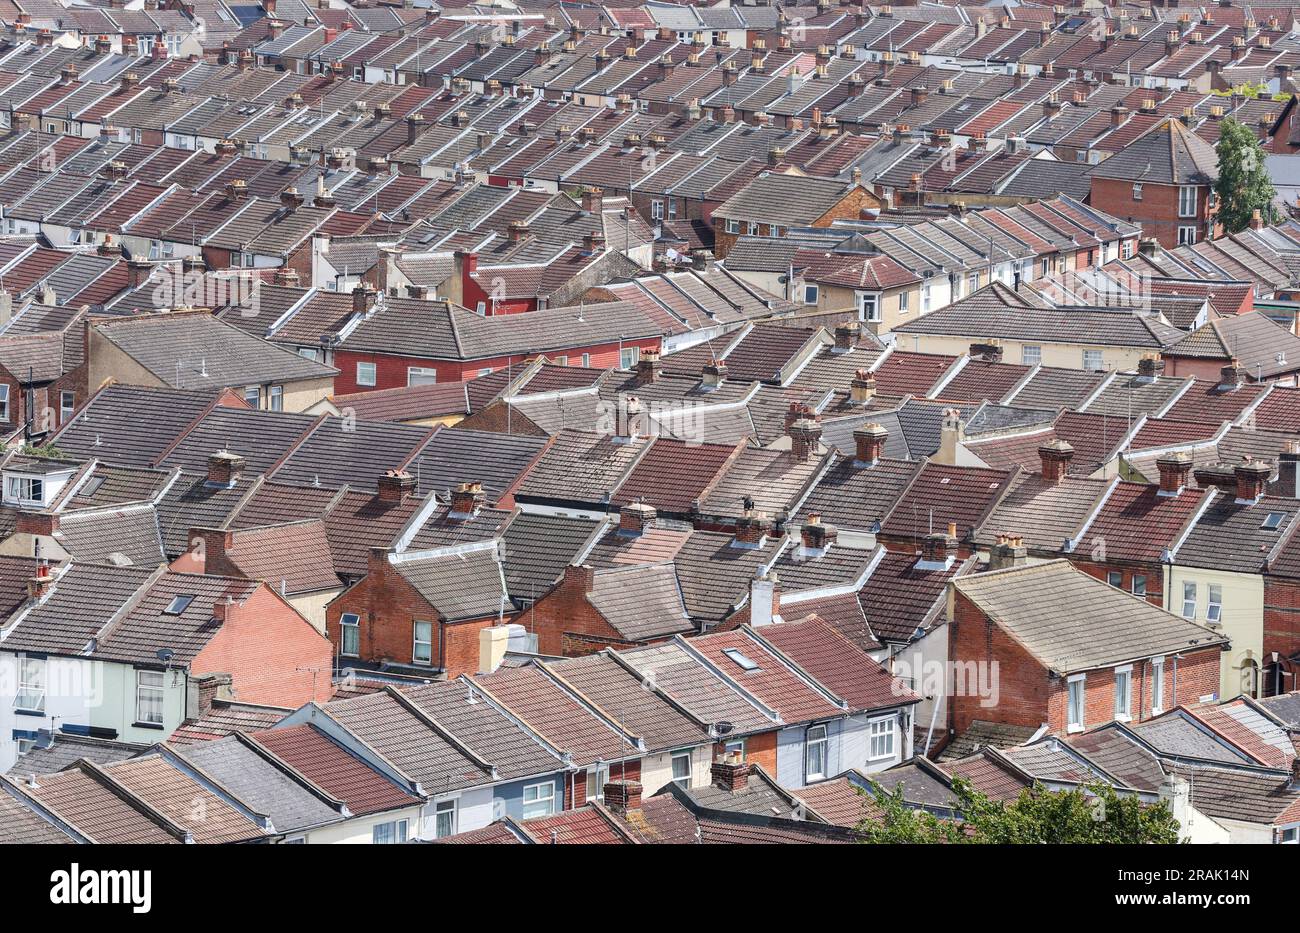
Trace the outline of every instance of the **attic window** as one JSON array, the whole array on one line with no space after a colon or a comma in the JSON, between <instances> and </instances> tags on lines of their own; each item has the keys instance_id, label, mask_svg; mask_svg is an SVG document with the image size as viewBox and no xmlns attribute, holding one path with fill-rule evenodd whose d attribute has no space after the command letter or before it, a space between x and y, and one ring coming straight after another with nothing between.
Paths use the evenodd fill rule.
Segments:
<instances>
[{"instance_id":1,"label":"attic window","mask_svg":"<svg viewBox=\"0 0 1300 933\"><path fill-rule=\"evenodd\" d=\"M754 671L759 669L759 665L739 650L737 649L724 649L723 653L731 660L745 671Z\"/></svg>"},{"instance_id":2,"label":"attic window","mask_svg":"<svg viewBox=\"0 0 1300 933\"><path fill-rule=\"evenodd\" d=\"M86 483L80 494L83 496L93 496L103 485L106 478L102 476L94 476Z\"/></svg>"},{"instance_id":3,"label":"attic window","mask_svg":"<svg viewBox=\"0 0 1300 933\"><path fill-rule=\"evenodd\" d=\"M164 611L164 614L171 615L180 615L189 607L196 597L191 594L180 594L175 596Z\"/></svg>"},{"instance_id":4,"label":"attic window","mask_svg":"<svg viewBox=\"0 0 1300 933\"><path fill-rule=\"evenodd\" d=\"M1264 530L1278 530L1285 517L1285 513L1279 513L1273 512L1268 514L1261 526Z\"/></svg>"}]
</instances>

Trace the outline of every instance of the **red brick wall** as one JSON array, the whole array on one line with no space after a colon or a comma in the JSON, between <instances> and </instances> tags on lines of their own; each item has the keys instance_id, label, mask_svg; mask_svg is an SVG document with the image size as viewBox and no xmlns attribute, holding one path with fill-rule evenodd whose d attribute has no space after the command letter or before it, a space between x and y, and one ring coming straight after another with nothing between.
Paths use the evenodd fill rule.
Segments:
<instances>
[{"instance_id":1,"label":"red brick wall","mask_svg":"<svg viewBox=\"0 0 1300 933\"><path fill-rule=\"evenodd\" d=\"M521 622L538 637L538 653L554 655L568 654L566 647L577 650L579 654L592 653L586 645L574 639L574 635L609 642L625 643L620 635L589 602L586 597L591 587L590 568L566 567L564 577L558 585L535 602L532 607L521 614Z\"/></svg>"},{"instance_id":2,"label":"red brick wall","mask_svg":"<svg viewBox=\"0 0 1300 933\"><path fill-rule=\"evenodd\" d=\"M775 778L777 771L777 734L774 730L745 737L745 760L749 763L761 766L771 777ZM725 749L725 743L718 743L714 745L713 754L715 758L724 753Z\"/></svg>"},{"instance_id":3,"label":"red brick wall","mask_svg":"<svg viewBox=\"0 0 1300 933\"><path fill-rule=\"evenodd\" d=\"M1178 244L1178 227L1192 225L1198 227L1197 242L1206 239L1206 198L1209 190L1208 186L1199 186L1196 218L1180 218L1178 214L1179 186L1143 183L1142 200L1133 200L1133 181L1100 178L1093 176L1090 203L1093 207L1129 221L1141 223L1144 236L1156 238L1164 248L1175 248Z\"/></svg>"},{"instance_id":4,"label":"red brick wall","mask_svg":"<svg viewBox=\"0 0 1300 933\"><path fill-rule=\"evenodd\" d=\"M1146 601L1163 608L1163 567L1158 564L1147 565L1116 562L1100 563L1080 559L1072 554L1069 559L1078 569L1104 582L1108 582L1108 572L1115 571L1122 573L1122 589L1131 593L1134 575L1146 575Z\"/></svg>"},{"instance_id":5,"label":"red brick wall","mask_svg":"<svg viewBox=\"0 0 1300 933\"><path fill-rule=\"evenodd\" d=\"M311 700L326 702L332 693L331 673L332 649L330 643L304 618L263 583L244 604L228 607L226 619L218 632L192 661L191 670L195 675L222 672L231 674L235 698L242 702L295 708Z\"/></svg>"},{"instance_id":6,"label":"red brick wall","mask_svg":"<svg viewBox=\"0 0 1300 933\"><path fill-rule=\"evenodd\" d=\"M1300 651L1300 584L1265 576L1264 588L1263 648L1265 663L1270 662L1272 653L1277 652L1284 659ZM1283 685L1288 689L1300 689L1300 684Z\"/></svg>"}]
</instances>

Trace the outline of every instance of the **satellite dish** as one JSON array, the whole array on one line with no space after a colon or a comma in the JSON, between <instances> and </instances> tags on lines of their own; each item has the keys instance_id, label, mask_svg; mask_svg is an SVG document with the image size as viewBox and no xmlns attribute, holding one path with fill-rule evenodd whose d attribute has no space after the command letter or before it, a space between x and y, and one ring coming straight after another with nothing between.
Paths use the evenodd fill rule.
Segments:
<instances>
[{"instance_id":1,"label":"satellite dish","mask_svg":"<svg viewBox=\"0 0 1300 933\"><path fill-rule=\"evenodd\" d=\"M734 725L728 721L720 721L714 724L714 728L718 735L726 735L734 730Z\"/></svg>"},{"instance_id":2,"label":"satellite dish","mask_svg":"<svg viewBox=\"0 0 1300 933\"><path fill-rule=\"evenodd\" d=\"M169 665L175 653L173 649L167 648L162 648L156 651L156 657L165 664Z\"/></svg>"}]
</instances>

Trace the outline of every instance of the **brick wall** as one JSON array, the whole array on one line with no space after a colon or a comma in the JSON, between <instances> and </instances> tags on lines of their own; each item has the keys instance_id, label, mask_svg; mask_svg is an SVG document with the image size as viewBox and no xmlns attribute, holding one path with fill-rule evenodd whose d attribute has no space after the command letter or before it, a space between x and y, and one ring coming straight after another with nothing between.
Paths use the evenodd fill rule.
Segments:
<instances>
[{"instance_id":1,"label":"brick wall","mask_svg":"<svg viewBox=\"0 0 1300 933\"><path fill-rule=\"evenodd\" d=\"M777 772L777 734L774 730L745 737L745 760L752 765L760 765L769 775L775 779ZM715 743L713 750L714 759L725 752L725 743Z\"/></svg>"},{"instance_id":2,"label":"brick wall","mask_svg":"<svg viewBox=\"0 0 1300 933\"><path fill-rule=\"evenodd\" d=\"M1208 186L1198 186L1197 209L1195 218L1180 218L1178 212L1179 186L1143 183L1142 200L1133 200L1133 181L1093 177L1090 204L1096 208L1126 220L1142 224L1144 236L1155 237L1164 248L1175 248L1178 244L1178 228L1182 226L1197 226L1197 243L1207 238L1206 209Z\"/></svg>"},{"instance_id":3,"label":"brick wall","mask_svg":"<svg viewBox=\"0 0 1300 933\"><path fill-rule=\"evenodd\" d=\"M603 642L625 643L620 635L588 601L587 594L591 590L592 571L590 567L565 567L564 577L558 585L539 599L523 614L522 619L528 630L538 636L538 653L554 655L568 654L565 647L577 648L580 654L592 653L585 640L593 639Z\"/></svg>"},{"instance_id":4,"label":"brick wall","mask_svg":"<svg viewBox=\"0 0 1300 933\"><path fill-rule=\"evenodd\" d=\"M1133 579L1135 575L1144 575L1146 579L1146 601L1163 608L1163 567L1159 564L1130 563L1117 561L1101 563L1080 559L1074 555L1070 555L1071 562L1080 570L1098 579L1109 583L1108 574L1113 571L1122 574L1121 588L1128 592L1132 592Z\"/></svg>"},{"instance_id":5,"label":"brick wall","mask_svg":"<svg viewBox=\"0 0 1300 933\"><path fill-rule=\"evenodd\" d=\"M1285 659L1300 651L1300 583L1282 580L1265 576L1264 585L1263 652L1266 661L1271 661L1272 652L1276 652ZM1300 689L1300 684L1284 684L1285 689Z\"/></svg>"}]
</instances>

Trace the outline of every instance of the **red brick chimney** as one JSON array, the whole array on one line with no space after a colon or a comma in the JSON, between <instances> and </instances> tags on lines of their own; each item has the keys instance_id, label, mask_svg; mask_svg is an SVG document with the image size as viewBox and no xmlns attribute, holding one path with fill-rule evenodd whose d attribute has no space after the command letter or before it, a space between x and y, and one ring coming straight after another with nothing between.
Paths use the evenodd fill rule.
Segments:
<instances>
[{"instance_id":1,"label":"red brick chimney","mask_svg":"<svg viewBox=\"0 0 1300 933\"><path fill-rule=\"evenodd\" d=\"M233 532L226 529L194 527L189 530L188 541L192 551L201 549L201 555L203 559L202 573L231 576L243 576L242 572L228 559L228 550L233 544Z\"/></svg>"},{"instance_id":2,"label":"red brick chimney","mask_svg":"<svg viewBox=\"0 0 1300 933\"><path fill-rule=\"evenodd\" d=\"M955 523L949 523L946 531L927 534L922 541L922 561L929 564L947 565L948 560L957 556L959 545L957 534L957 528Z\"/></svg>"},{"instance_id":3,"label":"red brick chimney","mask_svg":"<svg viewBox=\"0 0 1300 933\"><path fill-rule=\"evenodd\" d=\"M620 519L619 534L628 537L638 537L653 525L657 515L656 509L652 506L638 502L625 505L620 509Z\"/></svg>"},{"instance_id":4,"label":"red brick chimney","mask_svg":"<svg viewBox=\"0 0 1300 933\"><path fill-rule=\"evenodd\" d=\"M1236 479L1237 501L1242 502L1253 502L1257 500L1263 495L1272 472L1272 466L1270 462L1250 459L1245 462L1234 467L1234 474Z\"/></svg>"},{"instance_id":5,"label":"red brick chimney","mask_svg":"<svg viewBox=\"0 0 1300 933\"><path fill-rule=\"evenodd\" d=\"M352 309L354 314L363 315L367 314L375 305L377 298L376 290L367 285L362 284L353 289L351 293L352 299Z\"/></svg>"},{"instance_id":6,"label":"red brick chimney","mask_svg":"<svg viewBox=\"0 0 1300 933\"><path fill-rule=\"evenodd\" d=\"M1047 481L1054 484L1060 484L1066 477L1073 454L1073 448L1067 441L1056 439L1037 448L1040 456L1042 477Z\"/></svg>"},{"instance_id":7,"label":"red brick chimney","mask_svg":"<svg viewBox=\"0 0 1300 933\"><path fill-rule=\"evenodd\" d=\"M660 375L662 366L659 352L652 350L643 350L640 355L635 367L635 379L636 385L641 386L653 383Z\"/></svg>"},{"instance_id":8,"label":"red brick chimney","mask_svg":"<svg viewBox=\"0 0 1300 933\"><path fill-rule=\"evenodd\" d=\"M746 790L750 768L749 764L741 760L738 753L733 753L725 756L720 756L711 764L711 776L713 785L717 788L735 793Z\"/></svg>"},{"instance_id":9,"label":"red brick chimney","mask_svg":"<svg viewBox=\"0 0 1300 933\"><path fill-rule=\"evenodd\" d=\"M452 492L450 498L449 515L454 518L467 518L475 516L485 501L482 484L478 482L462 482ZM405 474L411 481L411 490L414 491L414 479L409 474Z\"/></svg>"},{"instance_id":10,"label":"red brick chimney","mask_svg":"<svg viewBox=\"0 0 1300 933\"><path fill-rule=\"evenodd\" d=\"M768 530L768 519L765 513L747 507L745 512L737 521L734 543L744 547L761 547Z\"/></svg>"},{"instance_id":11,"label":"red brick chimney","mask_svg":"<svg viewBox=\"0 0 1300 933\"><path fill-rule=\"evenodd\" d=\"M385 502L399 502L415 492L416 484L414 476L402 470L388 470L378 479L377 486L378 499Z\"/></svg>"},{"instance_id":12,"label":"red brick chimney","mask_svg":"<svg viewBox=\"0 0 1300 933\"><path fill-rule=\"evenodd\" d=\"M224 449L211 454L208 459L208 473L207 480L210 485L229 487L236 483L245 466L244 457Z\"/></svg>"},{"instance_id":13,"label":"red brick chimney","mask_svg":"<svg viewBox=\"0 0 1300 933\"><path fill-rule=\"evenodd\" d=\"M837 530L835 526L822 523L820 513L810 513L800 531L802 543L805 549L821 551L830 546L837 538Z\"/></svg>"},{"instance_id":14,"label":"red brick chimney","mask_svg":"<svg viewBox=\"0 0 1300 933\"><path fill-rule=\"evenodd\" d=\"M876 380L869 370L858 369L850 385L850 394L851 402L856 405L866 405L876 394Z\"/></svg>"},{"instance_id":15,"label":"red brick chimney","mask_svg":"<svg viewBox=\"0 0 1300 933\"><path fill-rule=\"evenodd\" d=\"M605 806L615 814L621 816L625 816L630 812L639 811L641 807L642 786L639 782L631 780L608 781L604 786L603 790Z\"/></svg>"},{"instance_id":16,"label":"red brick chimney","mask_svg":"<svg viewBox=\"0 0 1300 933\"><path fill-rule=\"evenodd\" d=\"M880 424L872 422L857 429L853 432L856 450L856 461L858 465L874 465L882 458L885 445L889 432Z\"/></svg>"},{"instance_id":17,"label":"red brick chimney","mask_svg":"<svg viewBox=\"0 0 1300 933\"><path fill-rule=\"evenodd\" d=\"M52 537L59 527L59 516L53 512L39 511L19 511L16 516L15 533Z\"/></svg>"},{"instance_id":18,"label":"red brick chimney","mask_svg":"<svg viewBox=\"0 0 1300 933\"><path fill-rule=\"evenodd\" d=\"M598 215L602 214L603 198L603 192L601 188L595 187L585 187L581 194L581 209L584 213Z\"/></svg>"},{"instance_id":19,"label":"red brick chimney","mask_svg":"<svg viewBox=\"0 0 1300 933\"><path fill-rule=\"evenodd\" d=\"M1177 496L1182 489L1187 486L1192 467L1192 459L1187 453L1178 452L1158 458L1156 466L1159 472L1160 495Z\"/></svg>"},{"instance_id":20,"label":"red brick chimney","mask_svg":"<svg viewBox=\"0 0 1300 933\"><path fill-rule=\"evenodd\" d=\"M43 598L48 592L53 583L53 577L48 563L42 560L38 565L35 575L27 580L27 592L30 599L37 600Z\"/></svg>"},{"instance_id":21,"label":"red brick chimney","mask_svg":"<svg viewBox=\"0 0 1300 933\"><path fill-rule=\"evenodd\" d=\"M822 434L822 428L820 422L814 417L800 417L788 426L787 432L791 439L791 448L794 458L799 462L806 462L810 459L817 448Z\"/></svg>"},{"instance_id":22,"label":"red brick chimney","mask_svg":"<svg viewBox=\"0 0 1300 933\"><path fill-rule=\"evenodd\" d=\"M835 326L834 334L834 351L839 352L846 352L853 349L857 344L860 327L856 322L849 322Z\"/></svg>"},{"instance_id":23,"label":"red brick chimney","mask_svg":"<svg viewBox=\"0 0 1300 933\"><path fill-rule=\"evenodd\" d=\"M565 589L575 588L583 594L591 592L594 586L594 569L589 565L577 565L571 564L565 567L562 584Z\"/></svg>"}]
</instances>

